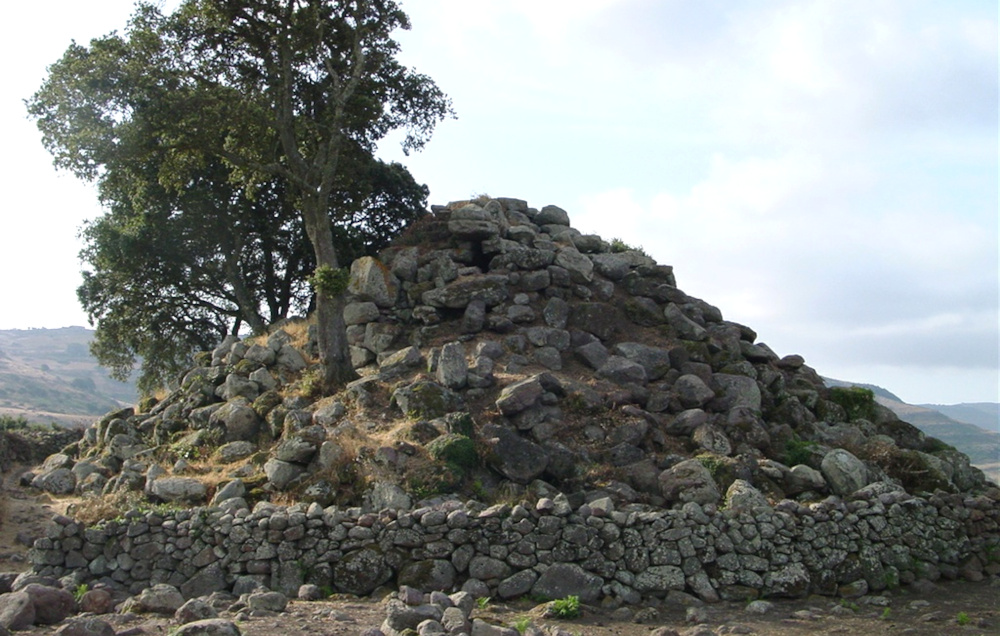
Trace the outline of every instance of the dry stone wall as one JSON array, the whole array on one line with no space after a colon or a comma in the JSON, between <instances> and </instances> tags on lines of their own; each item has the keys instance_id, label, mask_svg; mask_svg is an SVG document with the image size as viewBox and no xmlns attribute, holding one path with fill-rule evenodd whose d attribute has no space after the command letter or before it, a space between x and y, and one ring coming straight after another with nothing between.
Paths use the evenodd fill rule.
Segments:
<instances>
[{"instance_id":1,"label":"dry stone wall","mask_svg":"<svg viewBox=\"0 0 1000 636\"><path fill-rule=\"evenodd\" d=\"M77 583L102 580L137 592L159 582L176 585L188 599L222 589L249 590L260 583L291 595L305 582L352 594L368 594L383 585L408 585L426 590L466 590L478 596L510 598L528 594L556 599L573 593L586 602L633 603L682 591L710 602L768 596L802 597L810 593L855 597L923 579L963 577L974 581L1000 572L1000 512L993 499L946 494L923 499L881 483L855 493L849 501L835 497L807 506L786 500L773 507L749 484L738 480L728 491L723 508L690 502L678 509L651 511L616 510L607 498L574 508L564 495L540 498L531 510L523 505L492 506L448 500L417 509L374 512L299 504L287 508L261 502L254 509L209 507L163 513L131 511L121 520L87 528L63 516L33 548L31 556L35 572Z\"/></svg>"}]
</instances>

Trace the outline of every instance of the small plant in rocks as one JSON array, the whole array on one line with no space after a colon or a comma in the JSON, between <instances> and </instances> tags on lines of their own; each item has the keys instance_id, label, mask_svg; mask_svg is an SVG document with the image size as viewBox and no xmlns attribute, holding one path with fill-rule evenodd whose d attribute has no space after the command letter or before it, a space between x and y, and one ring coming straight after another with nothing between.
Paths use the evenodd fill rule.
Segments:
<instances>
[{"instance_id":1,"label":"small plant in rocks","mask_svg":"<svg viewBox=\"0 0 1000 636\"><path fill-rule=\"evenodd\" d=\"M570 595L558 600L551 601L549 611L553 617L565 619L570 619L578 617L580 613L580 604L579 597L574 595Z\"/></svg>"},{"instance_id":2,"label":"small plant in rocks","mask_svg":"<svg viewBox=\"0 0 1000 636\"><path fill-rule=\"evenodd\" d=\"M971 623L971 618L967 613L963 611L958 613L956 617L956 621L958 625L963 626L967 625Z\"/></svg>"}]
</instances>

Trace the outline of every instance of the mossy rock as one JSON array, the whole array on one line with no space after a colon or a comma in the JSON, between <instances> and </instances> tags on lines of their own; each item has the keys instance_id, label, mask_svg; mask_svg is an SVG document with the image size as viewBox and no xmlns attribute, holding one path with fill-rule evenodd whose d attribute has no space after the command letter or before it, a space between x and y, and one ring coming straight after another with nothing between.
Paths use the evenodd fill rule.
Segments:
<instances>
[{"instance_id":1,"label":"mossy rock","mask_svg":"<svg viewBox=\"0 0 1000 636\"><path fill-rule=\"evenodd\" d=\"M233 373L243 376L248 376L255 371L264 366L259 362L254 360L244 359L236 363L233 367Z\"/></svg>"},{"instance_id":2,"label":"mossy rock","mask_svg":"<svg viewBox=\"0 0 1000 636\"><path fill-rule=\"evenodd\" d=\"M271 390L262 394L253 402L252 407L262 419L267 417L271 410L282 403L282 397L277 391Z\"/></svg>"},{"instance_id":3,"label":"mossy rock","mask_svg":"<svg viewBox=\"0 0 1000 636\"><path fill-rule=\"evenodd\" d=\"M478 466L480 462L474 443L468 436L451 433L436 438L427 445L427 450L430 456L447 464L457 466L464 470L470 470Z\"/></svg>"},{"instance_id":4,"label":"mossy rock","mask_svg":"<svg viewBox=\"0 0 1000 636\"><path fill-rule=\"evenodd\" d=\"M472 438L474 435L474 427L475 423L471 414L467 412L457 412L447 414L442 418L448 432L457 434Z\"/></svg>"},{"instance_id":5,"label":"mossy rock","mask_svg":"<svg viewBox=\"0 0 1000 636\"><path fill-rule=\"evenodd\" d=\"M461 397L457 394L443 386L434 382L425 380L419 380L411 384L397 389L393 392L392 399L404 414L415 419L433 419L441 417L459 408L461 404Z\"/></svg>"}]
</instances>

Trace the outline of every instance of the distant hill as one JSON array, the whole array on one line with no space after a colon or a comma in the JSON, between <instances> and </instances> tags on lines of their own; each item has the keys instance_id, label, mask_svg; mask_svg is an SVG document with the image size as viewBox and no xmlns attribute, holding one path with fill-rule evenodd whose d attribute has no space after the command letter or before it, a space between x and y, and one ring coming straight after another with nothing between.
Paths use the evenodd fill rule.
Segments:
<instances>
[{"instance_id":1,"label":"distant hill","mask_svg":"<svg viewBox=\"0 0 1000 636\"><path fill-rule=\"evenodd\" d=\"M133 404L137 398L134 384L120 382L110 379L106 370L99 366L89 353L89 345L94 332L80 326L56 329L0 330L0 415L23 416L34 422L56 422L66 425L84 424L103 414L124 404Z\"/></svg>"},{"instance_id":2,"label":"distant hill","mask_svg":"<svg viewBox=\"0 0 1000 636\"><path fill-rule=\"evenodd\" d=\"M858 386L872 390L878 402L893 411L899 418L916 426L926 434L939 439L969 456L971 463L984 471L995 481L1000 483L1000 407L998 403L966 403L955 405L915 405L906 403L886 389L873 385L823 378L828 386Z\"/></svg>"},{"instance_id":3,"label":"distant hill","mask_svg":"<svg viewBox=\"0 0 1000 636\"><path fill-rule=\"evenodd\" d=\"M1000 433L1000 403L963 403L956 405L946 405L924 404L919 406L939 412L956 421L974 425L987 430Z\"/></svg>"}]
</instances>

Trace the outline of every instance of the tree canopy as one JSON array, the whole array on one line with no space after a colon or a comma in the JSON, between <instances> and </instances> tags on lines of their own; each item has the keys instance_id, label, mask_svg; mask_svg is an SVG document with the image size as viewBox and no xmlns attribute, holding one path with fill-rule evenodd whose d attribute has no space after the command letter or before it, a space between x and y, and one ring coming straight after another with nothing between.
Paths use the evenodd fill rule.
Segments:
<instances>
[{"instance_id":1,"label":"tree canopy","mask_svg":"<svg viewBox=\"0 0 1000 636\"><path fill-rule=\"evenodd\" d=\"M168 376L193 348L208 348L226 332L244 324L256 329L310 303L306 273L335 270L358 255L382 247L404 224L422 213L427 193L402 166L373 159L377 142L394 129L405 129L404 150L420 149L439 120L452 114L449 102L433 81L398 64L392 32L410 25L394 2L377 0L188 0L169 16L150 4L139 4L124 35L113 34L91 41L89 48L72 43L28 105L58 166L97 183L107 214L84 227L86 272L78 296L99 329L94 352L120 376L138 354L145 358L146 389ZM311 300L317 310L321 356L331 385L352 377L342 319L343 289L319 287Z\"/></svg>"}]
</instances>

